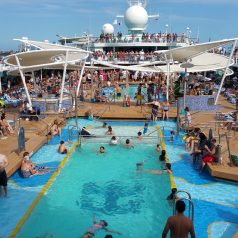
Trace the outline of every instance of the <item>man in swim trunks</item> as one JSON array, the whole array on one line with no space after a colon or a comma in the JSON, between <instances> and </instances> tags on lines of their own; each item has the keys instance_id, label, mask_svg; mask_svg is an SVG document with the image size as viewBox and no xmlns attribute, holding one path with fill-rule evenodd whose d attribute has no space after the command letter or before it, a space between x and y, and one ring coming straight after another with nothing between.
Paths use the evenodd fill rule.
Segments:
<instances>
[{"instance_id":1,"label":"man in swim trunks","mask_svg":"<svg viewBox=\"0 0 238 238\"><path fill-rule=\"evenodd\" d=\"M0 198L2 195L2 187L4 188L5 196L8 197L8 193L7 180L8 180L7 175L5 169L7 167L8 163L7 157L4 155L0 154Z\"/></svg>"},{"instance_id":2,"label":"man in swim trunks","mask_svg":"<svg viewBox=\"0 0 238 238\"><path fill-rule=\"evenodd\" d=\"M108 232L111 232L116 234L121 235L121 233L117 231L110 229L107 228L108 224L105 220L101 220L97 223L94 215L93 220L93 224L85 233L82 237L83 238L92 238L95 234L97 232L100 230L104 230Z\"/></svg>"},{"instance_id":3,"label":"man in swim trunks","mask_svg":"<svg viewBox=\"0 0 238 238\"><path fill-rule=\"evenodd\" d=\"M173 238L188 238L188 235L190 232L191 238L195 238L195 233L193 223L189 218L184 216L185 206L186 208L184 201L178 200L176 203L176 208L177 214L169 217L165 226L162 234L162 238L166 238L169 231L170 229L170 237Z\"/></svg>"},{"instance_id":4,"label":"man in swim trunks","mask_svg":"<svg viewBox=\"0 0 238 238\"><path fill-rule=\"evenodd\" d=\"M29 178L33 176L46 174L47 173L51 172L50 168L48 167L42 166L38 166L34 164L28 159L23 159L20 170L22 178Z\"/></svg>"}]
</instances>

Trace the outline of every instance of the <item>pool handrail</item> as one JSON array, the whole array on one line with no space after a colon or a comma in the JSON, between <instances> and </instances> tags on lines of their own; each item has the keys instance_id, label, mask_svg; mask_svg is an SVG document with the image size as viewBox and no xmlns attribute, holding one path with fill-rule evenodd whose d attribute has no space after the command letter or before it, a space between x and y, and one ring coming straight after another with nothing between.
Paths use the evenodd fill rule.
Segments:
<instances>
[{"instance_id":1,"label":"pool handrail","mask_svg":"<svg viewBox=\"0 0 238 238\"><path fill-rule=\"evenodd\" d=\"M194 204L191 199L192 198L181 197L183 198L180 198L176 200L174 200L173 213L173 215L176 215L176 202L186 200L184 201L188 201L189 205L188 216L193 222L194 220ZM178 191L174 194L178 194L176 193L181 192L191 195L188 192L184 191L180 190L182 191Z\"/></svg>"}]
</instances>

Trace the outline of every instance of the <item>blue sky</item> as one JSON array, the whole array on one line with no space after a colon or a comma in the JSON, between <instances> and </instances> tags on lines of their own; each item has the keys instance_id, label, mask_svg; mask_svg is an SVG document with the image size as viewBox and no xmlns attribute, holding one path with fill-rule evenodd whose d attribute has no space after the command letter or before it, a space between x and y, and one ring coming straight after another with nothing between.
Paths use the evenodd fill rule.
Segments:
<instances>
[{"instance_id":1,"label":"blue sky","mask_svg":"<svg viewBox=\"0 0 238 238\"><path fill-rule=\"evenodd\" d=\"M31 0L0 0L1 23L0 46L0 50L17 49L18 43L11 40L14 38L20 38L26 35L29 39L36 40L42 40L57 41L56 33L68 37L79 36L84 32L89 32L96 36L100 34L101 28L104 23L113 23L116 14L123 14L128 6L127 0ZM185 32L187 27L191 29L193 37L196 37L199 28L201 41L216 40L234 37L238 37L237 17L238 7L238 0L148 0L147 10L149 14L160 13L160 20L150 20L148 27L150 33L154 32L165 31L165 25L168 24L172 32L178 32L178 34ZM123 23L115 28L116 32L120 30L126 34L126 28Z\"/></svg>"}]
</instances>

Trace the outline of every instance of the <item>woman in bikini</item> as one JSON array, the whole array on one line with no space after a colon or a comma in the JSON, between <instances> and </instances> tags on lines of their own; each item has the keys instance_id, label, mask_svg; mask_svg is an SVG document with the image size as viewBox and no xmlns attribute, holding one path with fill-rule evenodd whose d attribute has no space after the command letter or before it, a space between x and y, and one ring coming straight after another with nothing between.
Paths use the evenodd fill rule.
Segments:
<instances>
[{"instance_id":1,"label":"woman in bikini","mask_svg":"<svg viewBox=\"0 0 238 238\"><path fill-rule=\"evenodd\" d=\"M163 121L164 119L168 120L168 115L169 107L170 105L168 101L167 100L163 103L162 110L162 117Z\"/></svg>"},{"instance_id":2,"label":"woman in bikini","mask_svg":"<svg viewBox=\"0 0 238 238\"><path fill-rule=\"evenodd\" d=\"M59 134L57 135L61 136L61 127L60 129L59 124L57 120L54 120L54 123L51 128L50 133L52 136Z\"/></svg>"}]
</instances>

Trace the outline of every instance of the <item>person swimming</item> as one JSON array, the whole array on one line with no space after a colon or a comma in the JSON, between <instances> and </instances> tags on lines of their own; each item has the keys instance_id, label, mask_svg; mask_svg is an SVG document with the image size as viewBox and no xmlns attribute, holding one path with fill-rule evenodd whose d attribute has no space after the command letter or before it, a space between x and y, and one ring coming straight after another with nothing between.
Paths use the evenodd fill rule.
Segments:
<instances>
[{"instance_id":1,"label":"person swimming","mask_svg":"<svg viewBox=\"0 0 238 238\"><path fill-rule=\"evenodd\" d=\"M82 132L79 132L80 135L85 137L89 137L92 136L90 132L88 131L87 131L86 127L83 127L81 131Z\"/></svg>"},{"instance_id":2,"label":"person swimming","mask_svg":"<svg viewBox=\"0 0 238 238\"><path fill-rule=\"evenodd\" d=\"M169 142L173 142L174 140L174 136L175 134L173 130L169 133L171 134L171 138L170 138Z\"/></svg>"},{"instance_id":3,"label":"person swimming","mask_svg":"<svg viewBox=\"0 0 238 238\"><path fill-rule=\"evenodd\" d=\"M178 199L178 196L176 195L177 191L177 188L172 188L171 190L171 194L167 196L167 200L169 200L169 201Z\"/></svg>"},{"instance_id":4,"label":"person swimming","mask_svg":"<svg viewBox=\"0 0 238 238\"><path fill-rule=\"evenodd\" d=\"M102 145L97 153L98 154L102 154L106 153L104 145L103 147Z\"/></svg>"},{"instance_id":5,"label":"person swimming","mask_svg":"<svg viewBox=\"0 0 238 238\"><path fill-rule=\"evenodd\" d=\"M148 160L144 160L144 161L136 163L136 172L140 173L144 173L157 174L161 174L164 173L160 170L143 170L143 167L144 163Z\"/></svg>"},{"instance_id":6,"label":"person swimming","mask_svg":"<svg viewBox=\"0 0 238 238\"><path fill-rule=\"evenodd\" d=\"M111 140L110 141L110 145L117 145L118 144L118 140L117 140L116 136L112 136Z\"/></svg>"},{"instance_id":7,"label":"person swimming","mask_svg":"<svg viewBox=\"0 0 238 238\"><path fill-rule=\"evenodd\" d=\"M159 157L160 162L161 161L165 161L166 159L166 150L162 150L161 155Z\"/></svg>"},{"instance_id":8,"label":"person swimming","mask_svg":"<svg viewBox=\"0 0 238 238\"><path fill-rule=\"evenodd\" d=\"M142 132L138 132L137 134L137 138L140 140L142 140Z\"/></svg>"},{"instance_id":9,"label":"person swimming","mask_svg":"<svg viewBox=\"0 0 238 238\"><path fill-rule=\"evenodd\" d=\"M148 123L145 123L144 126L143 131L143 135L145 135L148 131Z\"/></svg>"},{"instance_id":10,"label":"person swimming","mask_svg":"<svg viewBox=\"0 0 238 238\"><path fill-rule=\"evenodd\" d=\"M157 152L161 152L162 147L160 146L162 145L158 144L156 146L156 150Z\"/></svg>"},{"instance_id":11,"label":"person swimming","mask_svg":"<svg viewBox=\"0 0 238 238\"><path fill-rule=\"evenodd\" d=\"M135 147L131 144L129 139L126 139L125 145L123 145L127 148L133 148Z\"/></svg>"},{"instance_id":12,"label":"person swimming","mask_svg":"<svg viewBox=\"0 0 238 238\"><path fill-rule=\"evenodd\" d=\"M172 168L171 163L166 163L165 167L166 168L162 169L170 174L172 174Z\"/></svg>"},{"instance_id":13,"label":"person swimming","mask_svg":"<svg viewBox=\"0 0 238 238\"><path fill-rule=\"evenodd\" d=\"M58 152L61 154L67 154L68 153L68 149L66 148L65 143L64 141L60 141L60 144L58 148Z\"/></svg>"},{"instance_id":14,"label":"person swimming","mask_svg":"<svg viewBox=\"0 0 238 238\"><path fill-rule=\"evenodd\" d=\"M104 230L108 232L114 233L120 235L121 235L121 233L117 231L110 229L107 228L108 224L105 220L101 220L97 223L94 215L93 220L93 225L89 228L88 229L84 234L82 237L83 238L92 238L95 234L97 232L101 230Z\"/></svg>"}]
</instances>

